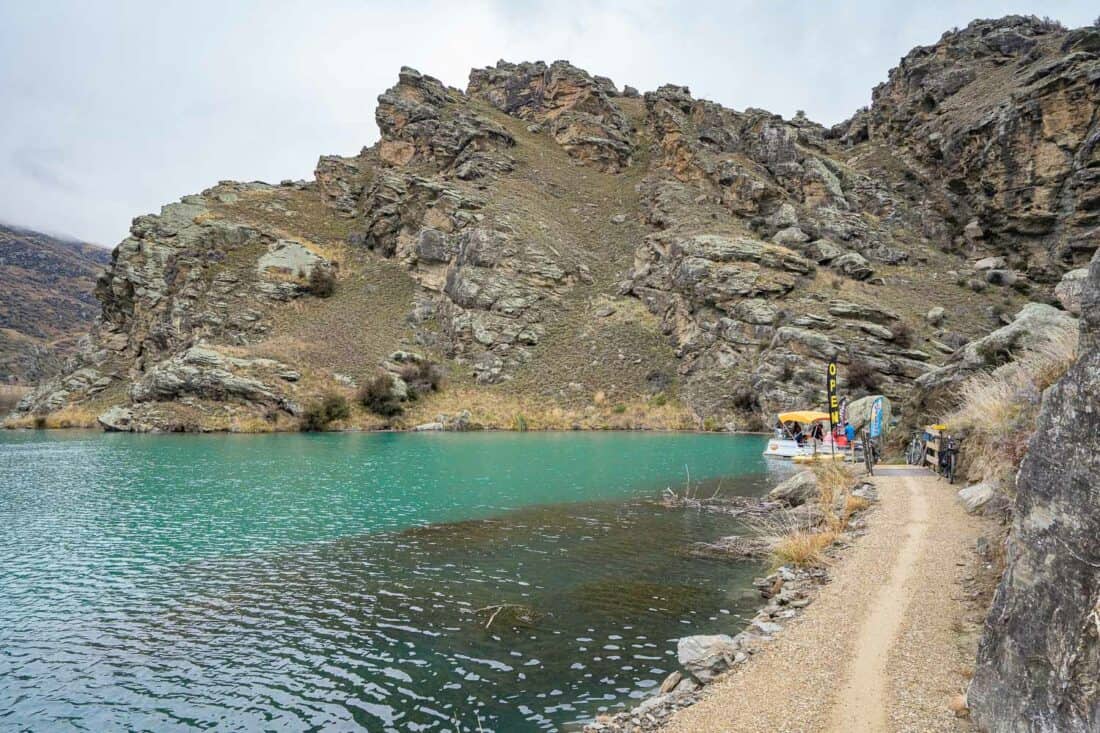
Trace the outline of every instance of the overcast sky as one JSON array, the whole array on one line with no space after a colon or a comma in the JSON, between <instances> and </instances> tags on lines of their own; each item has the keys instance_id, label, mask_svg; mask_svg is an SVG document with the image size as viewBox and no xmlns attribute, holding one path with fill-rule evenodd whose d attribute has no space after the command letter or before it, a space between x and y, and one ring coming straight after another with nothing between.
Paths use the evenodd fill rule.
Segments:
<instances>
[{"instance_id":1,"label":"overcast sky","mask_svg":"<svg viewBox=\"0 0 1100 733\"><path fill-rule=\"evenodd\" d=\"M1049 15L1072 27L1091 23L1100 11L1097 2L920 1L827 3L816 0L693 2L542 2L537 0L464 2L270 2L0 0L0 220L112 246L126 234L131 218L223 179L278 181L285 178L310 178L319 154L352 154L378 139L373 116L377 95L393 84L403 64L465 89L469 68L507 60L567 59L587 70L648 91L666 82L688 85L694 94L737 109L760 107L791 117L798 108L825 125L841 121L870 100L870 91L912 46L936 42L943 31L981 17L1018 13Z\"/></svg>"}]
</instances>

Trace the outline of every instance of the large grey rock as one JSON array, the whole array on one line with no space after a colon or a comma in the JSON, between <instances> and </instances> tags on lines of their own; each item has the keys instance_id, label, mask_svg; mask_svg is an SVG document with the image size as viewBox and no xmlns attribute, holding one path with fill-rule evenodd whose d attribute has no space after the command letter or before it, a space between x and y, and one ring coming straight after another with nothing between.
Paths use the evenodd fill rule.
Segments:
<instances>
[{"instance_id":1,"label":"large grey rock","mask_svg":"<svg viewBox=\"0 0 1100 733\"><path fill-rule=\"evenodd\" d=\"M892 416L892 405L890 399L882 395L869 395L849 403L847 410L847 419L857 431L869 426L872 406L876 398L881 397L883 402L883 417L882 421L884 432L888 431Z\"/></svg>"},{"instance_id":2,"label":"large grey rock","mask_svg":"<svg viewBox=\"0 0 1100 733\"><path fill-rule=\"evenodd\" d=\"M830 267L847 276L857 280L866 280L874 275L874 270L866 259L860 254L853 252L849 252L831 261Z\"/></svg>"},{"instance_id":3,"label":"large grey rock","mask_svg":"<svg viewBox=\"0 0 1100 733\"><path fill-rule=\"evenodd\" d=\"M996 485L990 482L984 482L965 487L957 492L957 496L968 513L978 513L997 495L997 489Z\"/></svg>"},{"instance_id":4,"label":"large grey rock","mask_svg":"<svg viewBox=\"0 0 1100 733\"><path fill-rule=\"evenodd\" d=\"M1006 265L1006 261L1004 257L995 256L981 259L975 262L973 266L975 270L982 271L988 270L1003 269Z\"/></svg>"},{"instance_id":5,"label":"large grey rock","mask_svg":"<svg viewBox=\"0 0 1100 733\"><path fill-rule=\"evenodd\" d=\"M319 264L327 264L326 260L311 251L301 244L292 240L280 239L270 244L267 252L260 257L257 262L257 267L260 272L274 271L307 277L312 273L313 268Z\"/></svg>"},{"instance_id":6,"label":"large grey rock","mask_svg":"<svg viewBox=\"0 0 1100 733\"><path fill-rule=\"evenodd\" d=\"M805 246L804 251L805 255L812 260L820 264L826 264L845 254L846 251L835 243L827 239L819 239Z\"/></svg>"},{"instance_id":7,"label":"large grey rock","mask_svg":"<svg viewBox=\"0 0 1100 733\"><path fill-rule=\"evenodd\" d=\"M772 237L772 241L783 246L796 248L810 239L808 235L796 226L791 226L779 231Z\"/></svg>"},{"instance_id":8,"label":"large grey rock","mask_svg":"<svg viewBox=\"0 0 1100 733\"><path fill-rule=\"evenodd\" d=\"M1094 733L1100 729L1100 256L1094 256L1083 288L1079 359L1063 378L1045 393L1036 429L1017 477L1014 521L1008 545L1007 565L986 621L968 701L976 723L992 733L1039 731L1066 733Z\"/></svg>"},{"instance_id":9,"label":"large grey rock","mask_svg":"<svg viewBox=\"0 0 1100 733\"><path fill-rule=\"evenodd\" d=\"M1055 295L1066 311L1078 316L1081 314L1081 301L1083 285L1088 273L1087 268L1079 268L1066 273L1055 288Z\"/></svg>"},{"instance_id":10,"label":"large grey rock","mask_svg":"<svg viewBox=\"0 0 1100 733\"><path fill-rule=\"evenodd\" d=\"M802 505L817 496L817 480L814 473L810 471L802 471L785 480L770 491L768 495L769 500L778 501L793 507Z\"/></svg>"},{"instance_id":11,"label":"large grey rock","mask_svg":"<svg viewBox=\"0 0 1100 733\"><path fill-rule=\"evenodd\" d=\"M882 323L900 319L897 314L879 305L871 306L840 300L832 300L828 307L828 312L838 317Z\"/></svg>"},{"instance_id":12,"label":"large grey rock","mask_svg":"<svg viewBox=\"0 0 1100 733\"><path fill-rule=\"evenodd\" d=\"M245 359L228 356L208 347L194 346L179 354L156 364L139 380L132 385L129 396L136 403L158 401L170 401L187 396L219 402L238 401L282 406L287 403L286 395L277 386L276 380L266 380L261 378L269 374L288 374L291 370L285 365L270 359Z\"/></svg>"},{"instance_id":13,"label":"large grey rock","mask_svg":"<svg viewBox=\"0 0 1100 733\"><path fill-rule=\"evenodd\" d=\"M730 636L723 634L716 635L698 635L681 638L678 642L677 652L679 662L698 682L707 683L732 666L740 645Z\"/></svg>"},{"instance_id":14,"label":"large grey rock","mask_svg":"<svg viewBox=\"0 0 1100 733\"><path fill-rule=\"evenodd\" d=\"M132 410L128 408L120 406L115 406L110 408L96 419L106 432L128 432L132 430L133 420L134 416Z\"/></svg>"}]
</instances>

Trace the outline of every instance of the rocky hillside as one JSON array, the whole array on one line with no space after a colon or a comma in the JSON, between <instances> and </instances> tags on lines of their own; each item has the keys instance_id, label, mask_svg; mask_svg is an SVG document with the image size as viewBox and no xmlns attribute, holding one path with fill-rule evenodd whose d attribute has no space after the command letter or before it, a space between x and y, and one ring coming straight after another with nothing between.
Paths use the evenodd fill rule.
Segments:
<instances>
[{"instance_id":1,"label":"rocky hillside","mask_svg":"<svg viewBox=\"0 0 1100 733\"><path fill-rule=\"evenodd\" d=\"M89 329L100 309L93 294L97 276L109 262L111 253L107 249L0 224L0 383L33 384L60 372L66 358L76 353L79 340Z\"/></svg>"},{"instance_id":2,"label":"rocky hillside","mask_svg":"<svg viewBox=\"0 0 1100 733\"><path fill-rule=\"evenodd\" d=\"M61 411L92 418L113 406L109 423L127 429L294 429L307 407L326 392L350 397L379 373L406 374L409 364L438 363L446 374L441 388L384 415L356 405L332 424L339 427L409 426L469 410L472 422L501 427L755 427L777 408L822 403L825 361L839 359L844 390L855 395L874 390L904 401L920 378L1034 300L1057 304L1054 287L1096 250L1100 195L1100 121L1096 118L1100 56L1100 29L1069 30L1030 17L976 22L906 56L854 118L829 130L801 115L787 120L763 110L730 110L673 84L642 94L564 63L500 63L472 71L465 91L408 68L378 101L379 142L351 157L322 156L314 180L276 185L225 182L136 220L96 291L103 311L75 368L23 402L18 420ZM408 394L401 376L391 382L395 397Z\"/></svg>"}]
</instances>

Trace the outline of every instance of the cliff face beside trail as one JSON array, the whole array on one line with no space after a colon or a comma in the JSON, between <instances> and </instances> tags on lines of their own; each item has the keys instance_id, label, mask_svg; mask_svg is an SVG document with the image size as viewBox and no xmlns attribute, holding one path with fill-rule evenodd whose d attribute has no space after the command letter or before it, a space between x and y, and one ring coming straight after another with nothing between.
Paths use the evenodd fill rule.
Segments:
<instances>
[{"instance_id":1,"label":"cliff face beside trail","mask_svg":"<svg viewBox=\"0 0 1100 733\"><path fill-rule=\"evenodd\" d=\"M67 409L93 416L114 407L114 422L129 429L293 429L305 405L327 391L351 395L398 351L416 351L446 368L446 387L385 420L354 407L344 427L403 426L464 409L482 424L509 428L518 414L535 427L752 427L777 408L821 402L825 361L840 360L843 391L856 395L875 390L902 401L958 348L996 328L1030 300L1054 301L1055 284L1095 251L1098 203L1096 94L1100 62L1100 29L1070 31L1030 17L976 22L908 55L875 92L872 106L830 130L799 115L789 121L760 109L731 110L670 84L643 95L560 61L497 65L472 71L465 92L408 68L378 100L379 142L351 157L322 156L313 181L274 185L226 182L135 221L96 290L102 311L85 348L64 374L23 401L21 418ZM334 290L316 287L315 270L335 282Z\"/></svg>"},{"instance_id":2,"label":"cliff face beside trail","mask_svg":"<svg viewBox=\"0 0 1100 733\"><path fill-rule=\"evenodd\" d=\"M55 375L61 370L66 358L78 351L78 341L87 332L99 310L93 291L98 274L110 259L110 251L104 248L54 237L33 231L0 224L0 383L9 382L33 384Z\"/></svg>"},{"instance_id":3,"label":"cliff face beside trail","mask_svg":"<svg viewBox=\"0 0 1100 733\"><path fill-rule=\"evenodd\" d=\"M979 649L978 662L968 698L976 720L989 731L1058 731L1062 733L1083 733L1100 729L1100 425L1100 255L1094 258L1083 288L1079 359L1066 375L1045 394L1037 428L1017 478L1014 525L1010 536L1007 568L996 593Z\"/></svg>"}]
</instances>

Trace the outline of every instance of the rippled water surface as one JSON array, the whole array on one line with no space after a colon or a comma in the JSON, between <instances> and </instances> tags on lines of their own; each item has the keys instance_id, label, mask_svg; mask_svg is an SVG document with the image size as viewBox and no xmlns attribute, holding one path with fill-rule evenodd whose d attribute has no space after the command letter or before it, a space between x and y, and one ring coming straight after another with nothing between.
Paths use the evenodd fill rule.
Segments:
<instances>
[{"instance_id":1,"label":"rippled water surface","mask_svg":"<svg viewBox=\"0 0 1100 733\"><path fill-rule=\"evenodd\" d=\"M756 565L687 558L682 547L736 530L731 519L661 508L650 501L666 486L682 487L686 469L711 492L758 493L773 481L761 456L764 439L743 436L632 434L559 434L142 436L89 433L6 433L0 444L0 729L173 730L199 727L232 730L558 730L646 696L675 665L675 639L685 634L730 631L757 601L749 586ZM496 604L509 606L486 628Z\"/></svg>"}]
</instances>

